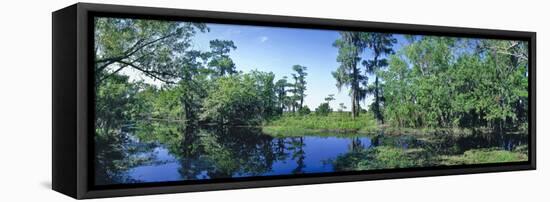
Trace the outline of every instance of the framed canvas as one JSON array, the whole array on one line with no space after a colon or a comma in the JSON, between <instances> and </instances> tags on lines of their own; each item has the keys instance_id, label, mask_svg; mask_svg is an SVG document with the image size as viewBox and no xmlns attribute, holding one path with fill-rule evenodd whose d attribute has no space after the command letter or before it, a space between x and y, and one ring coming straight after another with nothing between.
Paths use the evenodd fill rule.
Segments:
<instances>
[{"instance_id":1,"label":"framed canvas","mask_svg":"<svg viewBox=\"0 0 550 202\"><path fill-rule=\"evenodd\" d=\"M158 8L79 3L53 12L53 74L53 174L53 189L75 198L89 198L322 183L526 170L536 169L536 99L535 94L536 36L534 32L512 31L281 16Z\"/></svg>"}]
</instances>

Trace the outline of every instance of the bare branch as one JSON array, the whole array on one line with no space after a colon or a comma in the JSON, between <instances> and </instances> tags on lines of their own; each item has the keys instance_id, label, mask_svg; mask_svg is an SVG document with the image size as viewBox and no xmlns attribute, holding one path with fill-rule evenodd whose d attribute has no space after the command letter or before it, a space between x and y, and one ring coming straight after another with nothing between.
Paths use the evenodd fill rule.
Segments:
<instances>
[{"instance_id":1,"label":"bare branch","mask_svg":"<svg viewBox=\"0 0 550 202\"><path fill-rule=\"evenodd\" d=\"M155 79L157 79L165 83L171 84L175 84L175 82L159 77L158 75L167 75L175 77L177 77L177 75L169 74L170 73L160 72L156 71L148 70L135 64L123 61L118 61L118 63L120 63L124 65L130 66L138 70L151 77Z\"/></svg>"},{"instance_id":2,"label":"bare branch","mask_svg":"<svg viewBox=\"0 0 550 202\"><path fill-rule=\"evenodd\" d=\"M124 52L126 53L121 56L117 56L108 58L100 59L96 60L95 63L108 62L116 62L124 59L132 55L143 48L157 42L176 35L176 33L172 33L167 35L166 35L157 39L150 41L139 46L134 48L134 50L132 50L132 48ZM140 43L139 40L134 46Z\"/></svg>"}]
</instances>

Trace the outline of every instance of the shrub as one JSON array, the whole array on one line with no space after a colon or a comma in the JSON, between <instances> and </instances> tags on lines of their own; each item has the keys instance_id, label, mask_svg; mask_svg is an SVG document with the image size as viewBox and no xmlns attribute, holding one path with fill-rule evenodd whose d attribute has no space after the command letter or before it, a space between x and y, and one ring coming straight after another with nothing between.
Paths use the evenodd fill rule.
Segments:
<instances>
[{"instance_id":1,"label":"shrub","mask_svg":"<svg viewBox=\"0 0 550 202\"><path fill-rule=\"evenodd\" d=\"M315 109L315 113L318 115L323 116L327 116L330 112L331 114L332 110L329 105L328 103L322 103Z\"/></svg>"},{"instance_id":2,"label":"shrub","mask_svg":"<svg viewBox=\"0 0 550 202\"><path fill-rule=\"evenodd\" d=\"M301 115L307 115L311 113L311 111L308 106L303 106L302 108L298 110L298 113Z\"/></svg>"}]
</instances>

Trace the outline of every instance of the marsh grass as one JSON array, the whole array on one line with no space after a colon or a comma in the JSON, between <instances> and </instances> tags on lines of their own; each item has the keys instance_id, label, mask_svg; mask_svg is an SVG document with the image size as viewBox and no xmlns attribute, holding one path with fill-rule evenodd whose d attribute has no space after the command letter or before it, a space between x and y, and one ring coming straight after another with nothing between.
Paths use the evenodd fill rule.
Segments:
<instances>
[{"instance_id":1,"label":"marsh grass","mask_svg":"<svg viewBox=\"0 0 550 202\"><path fill-rule=\"evenodd\" d=\"M469 150L465 152L461 155L449 156L441 156L442 164L447 165L473 164L494 163L512 162L527 161L528 157L526 153L517 149L513 151L509 151L493 148L488 149L477 149Z\"/></svg>"},{"instance_id":2,"label":"marsh grass","mask_svg":"<svg viewBox=\"0 0 550 202\"><path fill-rule=\"evenodd\" d=\"M332 162L337 170L344 171L370 170L404 168L410 168L414 167L462 165L466 164L470 165L475 164L498 163L527 161L527 154L517 149L513 151L508 151L495 148L487 149L475 149L469 150L460 155L451 155L453 156L432 154L422 149L407 149L385 146L366 149L361 151L345 154L338 157Z\"/></svg>"},{"instance_id":3,"label":"marsh grass","mask_svg":"<svg viewBox=\"0 0 550 202\"><path fill-rule=\"evenodd\" d=\"M293 115L287 114L267 122L262 128L264 133L276 136L297 136L314 133L317 134L321 133L356 134L358 133L365 134L376 132L378 128L375 119L369 114L363 114L360 117L353 119L348 115L350 114L334 112L324 116L312 114L306 115Z\"/></svg>"},{"instance_id":4,"label":"marsh grass","mask_svg":"<svg viewBox=\"0 0 550 202\"><path fill-rule=\"evenodd\" d=\"M394 127L387 125L382 125L378 124L373 115L369 113L363 113L358 117L354 119L348 113L342 112L333 112L325 116L313 114L301 115L288 113L265 122L261 127L264 133L274 136L302 136L306 134L314 134L316 135L325 133L334 135L335 134L353 136L380 133L387 135L412 135L420 137L425 135L442 134L446 134L456 136L461 136L470 135L479 132L486 132L482 129L456 128L412 128Z\"/></svg>"},{"instance_id":5,"label":"marsh grass","mask_svg":"<svg viewBox=\"0 0 550 202\"><path fill-rule=\"evenodd\" d=\"M344 171L365 170L390 169L397 168L404 168L424 166L430 163L426 157L426 152L421 149L408 149L386 146L378 146L380 147L371 148L356 152L346 154L340 156L334 160L335 169Z\"/></svg>"}]
</instances>

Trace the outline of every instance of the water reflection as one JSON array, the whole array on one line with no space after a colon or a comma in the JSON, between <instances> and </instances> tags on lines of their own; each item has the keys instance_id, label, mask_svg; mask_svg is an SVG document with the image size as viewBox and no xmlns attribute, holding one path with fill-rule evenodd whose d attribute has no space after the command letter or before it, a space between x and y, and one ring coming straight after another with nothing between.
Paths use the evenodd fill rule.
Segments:
<instances>
[{"instance_id":1,"label":"water reflection","mask_svg":"<svg viewBox=\"0 0 550 202\"><path fill-rule=\"evenodd\" d=\"M445 134L437 134L420 138L408 135L388 136L381 134L365 135L317 134L309 134L299 137L273 137L262 133L260 128L232 128L214 127L188 128L180 127L176 124L158 123L144 123L124 126L117 132L102 138L96 138L96 185L144 182L156 182L254 176L282 175L308 173L333 172L346 169L341 162L335 162L343 159L347 162L358 158L367 159L376 154L370 151L374 148L389 148L414 152L416 148L420 148L422 152L413 153L405 158L415 158L413 162L422 162L422 164L402 164L402 166L427 166L435 163L430 161L433 156L459 154L474 148L487 148L498 147L509 151L526 144L526 135L507 135L481 134L462 137ZM375 165L365 165L365 169L385 168L384 161Z\"/></svg>"}]
</instances>

